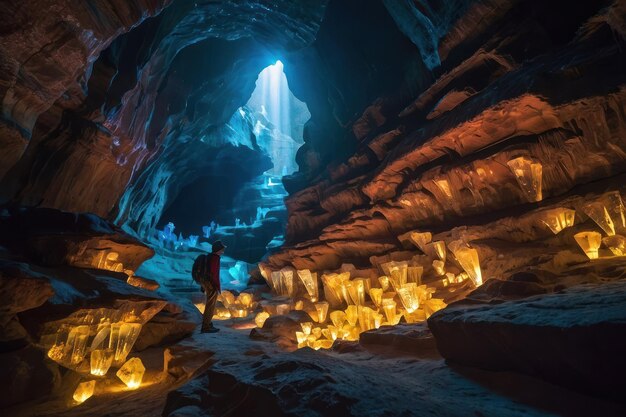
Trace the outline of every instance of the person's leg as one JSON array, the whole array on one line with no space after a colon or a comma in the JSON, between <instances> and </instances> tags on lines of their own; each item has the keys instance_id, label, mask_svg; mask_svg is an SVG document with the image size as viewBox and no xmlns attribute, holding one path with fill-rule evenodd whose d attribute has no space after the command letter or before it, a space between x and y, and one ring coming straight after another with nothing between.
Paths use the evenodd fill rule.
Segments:
<instances>
[{"instance_id":1,"label":"person's leg","mask_svg":"<svg viewBox=\"0 0 626 417\"><path fill-rule=\"evenodd\" d=\"M212 322L212 318L214 314L214 311L217 298L217 292L212 287L207 285L205 288L206 297L206 301L205 308L203 316L203 321L201 331L207 331L213 327Z\"/></svg>"}]
</instances>

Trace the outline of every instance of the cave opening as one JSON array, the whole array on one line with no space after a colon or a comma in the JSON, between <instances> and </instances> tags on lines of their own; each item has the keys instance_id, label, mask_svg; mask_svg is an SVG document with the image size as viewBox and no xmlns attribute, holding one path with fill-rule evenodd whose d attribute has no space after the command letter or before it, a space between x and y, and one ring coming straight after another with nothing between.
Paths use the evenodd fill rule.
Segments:
<instances>
[{"instance_id":1,"label":"cave opening","mask_svg":"<svg viewBox=\"0 0 626 417\"><path fill-rule=\"evenodd\" d=\"M283 200L287 195L282 183L282 178L297 171L296 153L303 143L303 127L310 117L307 105L295 97L291 91L281 61L277 61L260 71L248 101L234 112L227 125L228 134L234 132L241 137L250 136L249 146L240 145L219 150L209 168L188 184L170 201L166 202L167 208L163 211L157 224L157 229L163 229L172 223L179 237L198 235L199 240L220 239L229 246L229 257L250 263L258 262L273 248L280 246L284 240L284 230L286 223L286 208ZM255 161L254 154L262 153L261 163ZM245 155L249 155L247 163Z\"/></svg>"}]
</instances>

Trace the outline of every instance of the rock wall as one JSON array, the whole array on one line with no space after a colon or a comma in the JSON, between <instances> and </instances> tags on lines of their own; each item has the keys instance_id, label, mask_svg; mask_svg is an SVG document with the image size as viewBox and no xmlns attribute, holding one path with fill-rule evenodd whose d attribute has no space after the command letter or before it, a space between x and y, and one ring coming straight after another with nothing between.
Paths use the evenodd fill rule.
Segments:
<instances>
[{"instance_id":1,"label":"rock wall","mask_svg":"<svg viewBox=\"0 0 626 417\"><path fill-rule=\"evenodd\" d=\"M421 80L410 93L381 95L350 126L355 149L352 155L327 165L308 186L288 197L287 246L268 260L270 270L290 266L320 270L338 269L343 262L368 267L371 256L411 257L401 251L414 247L398 237L412 230L432 231L435 239L462 239L478 247L485 265L503 255L503 241L513 244L541 240L551 234L545 226L538 237L527 230L540 227L541 208L562 207L575 208L602 192L621 188L618 175L626 171L626 89L626 60L623 52L626 3L622 1L573 4L562 2L482 1L458 5L454 15L447 5L438 8L428 2L416 1L399 6L394 1L385 3L401 30L418 45L427 74L420 77L405 75L403 79ZM542 182L540 198L529 198L508 162L521 156L542 165ZM517 234L501 230L526 214L529 219L526 231ZM487 268L487 276L511 273L525 265ZM546 245L542 243L527 258L529 266ZM595 227L580 210L576 222ZM488 242L490 231L501 232L496 241ZM578 250L571 235L566 245ZM424 32L431 34L425 46Z\"/></svg>"}]
</instances>

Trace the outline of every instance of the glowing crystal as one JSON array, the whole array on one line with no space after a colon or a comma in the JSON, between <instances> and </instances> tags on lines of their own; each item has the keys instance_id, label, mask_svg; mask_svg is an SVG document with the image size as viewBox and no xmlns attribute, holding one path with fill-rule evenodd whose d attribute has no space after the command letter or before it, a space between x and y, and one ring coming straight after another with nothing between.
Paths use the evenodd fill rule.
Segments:
<instances>
[{"instance_id":1,"label":"glowing crystal","mask_svg":"<svg viewBox=\"0 0 626 417\"><path fill-rule=\"evenodd\" d=\"M83 325L72 328L69 332L65 346L65 350L67 354L64 351L63 360L67 361L69 359L69 363L72 365L77 365L81 363L85 357L88 338L89 336L89 326Z\"/></svg>"},{"instance_id":2,"label":"glowing crystal","mask_svg":"<svg viewBox=\"0 0 626 417\"><path fill-rule=\"evenodd\" d=\"M300 279L304 285L306 290L309 295L310 299L314 302L318 300L319 296L319 290L318 286L317 273L312 273L307 269L303 270L298 270L297 273Z\"/></svg>"},{"instance_id":3,"label":"glowing crystal","mask_svg":"<svg viewBox=\"0 0 626 417\"><path fill-rule=\"evenodd\" d=\"M446 258L446 246L444 241L436 241L429 244L428 247L433 249L433 251L441 261L445 262Z\"/></svg>"},{"instance_id":4,"label":"glowing crystal","mask_svg":"<svg viewBox=\"0 0 626 417\"><path fill-rule=\"evenodd\" d=\"M366 288L364 279L356 279L351 281L349 286L344 286L347 288L350 300L351 300L351 304L359 305L363 305L365 301L365 294Z\"/></svg>"},{"instance_id":5,"label":"glowing crystal","mask_svg":"<svg viewBox=\"0 0 626 417\"><path fill-rule=\"evenodd\" d=\"M335 326L329 325L327 328L322 330L322 335L328 339L333 341L337 339L338 335L337 329Z\"/></svg>"},{"instance_id":6,"label":"glowing crystal","mask_svg":"<svg viewBox=\"0 0 626 417\"><path fill-rule=\"evenodd\" d=\"M433 268L435 272L438 276L444 275L445 273L445 264L443 261L439 260L434 260L432 263Z\"/></svg>"},{"instance_id":7,"label":"glowing crystal","mask_svg":"<svg viewBox=\"0 0 626 417\"><path fill-rule=\"evenodd\" d=\"M231 316L231 317L238 318L243 318L247 317L249 313L248 309L243 306L237 303L230 306L229 309Z\"/></svg>"},{"instance_id":8,"label":"glowing crystal","mask_svg":"<svg viewBox=\"0 0 626 417\"><path fill-rule=\"evenodd\" d=\"M312 326L313 328L313 323L311 322L304 322L300 324L304 334L307 335L307 336L311 334Z\"/></svg>"},{"instance_id":9,"label":"glowing crystal","mask_svg":"<svg viewBox=\"0 0 626 417\"><path fill-rule=\"evenodd\" d=\"M305 343L307 339L308 335L307 335L303 332L295 332L297 343L300 344Z\"/></svg>"},{"instance_id":10,"label":"glowing crystal","mask_svg":"<svg viewBox=\"0 0 626 417\"><path fill-rule=\"evenodd\" d=\"M322 276L322 279L324 287L324 293L326 300L331 306L336 308L342 306L344 299L342 290L345 283L349 280L350 276L350 272L344 272L339 274L326 274Z\"/></svg>"},{"instance_id":11,"label":"glowing crystal","mask_svg":"<svg viewBox=\"0 0 626 417\"><path fill-rule=\"evenodd\" d=\"M417 285L414 283L407 283L397 290L401 302L409 313L415 312L414 311L419 308L419 297L417 289Z\"/></svg>"},{"instance_id":12,"label":"glowing crystal","mask_svg":"<svg viewBox=\"0 0 626 417\"><path fill-rule=\"evenodd\" d=\"M432 234L429 232L412 232L409 236L411 241L423 252L426 253L427 249L426 245L431 242L432 238Z\"/></svg>"},{"instance_id":13,"label":"glowing crystal","mask_svg":"<svg viewBox=\"0 0 626 417\"><path fill-rule=\"evenodd\" d=\"M383 268L387 270L390 278L390 282L393 288L397 291L402 285L406 284L408 276L408 262L393 262L393 261L382 265Z\"/></svg>"},{"instance_id":14,"label":"glowing crystal","mask_svg":"<svg viewBox=\"0 0 626 417\"><path fill-rule=\"evenodd\" d=\"M392 325L397 324L400 318L396 314L396 302L391 299L383 299L383 310L385 314L388 323Z\"/></svg>"},{"instance_id":15,"label":"glowing crystal","mask_svg":"<svg viewBox=\"0 0 626 417\"><path fill-rule=\"evenodd\" d=\"M586 204L582 207L582 211L588 216L597 224L598 224L609 237L615 235L615 226L611 217L607 209L601 201L597 201L590 203Z\"/></svg>"},{"instance_id":16,"label":"glowing crystal","mask_svg":"<svg viewBox=\"0 0 626 417\"><path fill-rule=\"evenodd\" d=\"M626 237L619 235L613 235L615 236L606 237L601 240L609 249L615 256L626 256Z\"/></svg>"},{"instance_id":17,"label":"glowing crystal","mask_svg":"<svg viewBox=\"0 0 626 417\"><path fill-rule=\"evenodd\" d=\"M349 305L345 311L346 315L346 319L351 326L356 326L356 324L358 320L358 311L357 306L353 305Z\"/></svg>"},{"instance_id":18,"label":"glowing crystal","mask_svg":"<svg viewBox=\"0 0 626 417\"><path fill-rule=\"evenodd\" d=\"M380 307L382 303L382 301L383 289L379 288L370 288L369 293L370 297L376 307Z\"/></svg>"},{"instance_id":19,"label":"glowing crystal","mask_svg":"<svg viewBox=\"0 0 626 417\"><path fill-rule=\"evenodd\" d=\"M114 357L114 353L112 349L96 349L91 352L90 359L90 371L92 375L103 376L107 373L113 362Z\"/></svg>"},{"instance_id":20,"label":"glowing crystal","mask_svg":"<svg viewBox=\"0 0 626 417\"><path fill-rule=\"evenodd\" d=\"M142 362L139 358L135 357L128 360L118 371L116 375L121 381L125 383L128 388L134 389L140 386L145 372L145 368Z\"/></svg>"},{"instance_id":21,"label":"glowing crystal","mask_svg":"<svg viewBox=\"0 0 626 417\"><path fill-rule=\"evenodd\" d=\"M228 308L232 305L236 303L236 299L234 295L229 291L227 290L223 290L218 296L218 301L221 301L224 306L224 307Z\"/></svg>"},{"instance_id":22,"label":"glowing crystal","mask_svg":"<svg viewBox=\"0 0 626 417\"><path fill-rule=\"evenodd\" d=\"M255 323L258 328L263 328L265 322L269 317L270 316L269 313L265 312L261 312L257 314L255 318Z\"/></svg>"},{"instance_id":23,"label":"glowing crystal","mask_svg":"<svg viewBox=\"0 0 626 417\"><path fill-rule=\"evenodd\" d=\"M319 339L321 337L322 333L322 329L319 327L314 327L313 329L312 327L311 334L317 339Z\"/></svg>"},{"instance_id":24,"label":"glowing crystal","mask_svg":"<svg viewBox=\"0 0 626 417\"><path fill-rule=\"evenodd\" d=\"M389 277L387 276L380 276L378 279L380 284L383 291L387 291L387 288L388 290L390 284L389 281Z\"/></svg>"},{"instance_id":25,"label":"glowing crystal","mask_svg":"<svg viewBox=\"0 0 626 417\"><path fill-rule=\"evenodd\" d=\"M626 227L626 211L623 204L620 192L618 191L613 191L604 194L600 197L608 211L618 231L623 231Z\"/></svg>"},{"instance_id":26,"label":"glowing crystal","mask_svg":"<svg viewBox=\"0 0 626 417\"><path fill-rule=\"evenodd\" d=\"M319 323L323 323L326 321L329 308L329 303L327 302L318 302L320 303L315 303L315 307L317 314L317 320L315 320Z\"/></svg>"},{"instance_id":27,"label":"glowing crystal","mask_svg":"<svg viewBox=\"0 0 626 417\"><path fill-rule=\"evenodd\" d=\"M438 180L434 180L434 181L436 185L439 189L447 198L451 199L454 197L453 196L449 182L445 179L440 179Z\"/></svg>"},{"instance_id":28,"label":"glowing crystal","mask_svg":"<svg viewBox=\"0 0 626 417\"><path fill-rule=\"evenodd\" d=\"M535 162L528 158L522 156L514 159L507 162L507 164L515 176L518 183L525 195L528 201L532 202L541 201L542 199L542 167L541 163Z\"/></svg>"},{"instance_id":29,"label":"glowing crystal","mask_svg":"<svg viewBox=\"0 0 626 417\"><path fill-rule=\"evenodd\" d=\"M112 349L114 353L114 363L122 363L126 358L140 333L142 325L138 323L127 323L119 322L111 325L111 332L109 342L109 349Z\"/></svg>"},{"instance_id":30,"label":"glowing crystal","mask_svg":"<svg viewBox=\"0 0 626 417\"><path fill-rule=\"evenodd\" d=\"M598 259L598 251L601 244L601 234L593 231L587 232L580 232L574 235L575 240L588 257L590 259Z\"/></svg>"},{"instance_id":31,"label":"glowing crystal","mask_svg":"<svg viewBox=\"0 0 626 417\"><path fill-rule=\"evenodd\" d=\"M424 268L421 266L409 266L407 269L407 282L413 282L419 284L421 283Z\"/></svg>"},{"instance_id":32,"label":"glowing crystal","mask_svg":"<svg viewBox=\"0 0 626 417\"><path fill-rule=\"evenodd\" d=\"M478 253L475 249L469 247L464 243L460 241L454 241L449 244L450 249L461 266L472 280L476 286L482 285L482 274Z\"/></svg>"},{"instance_id":33,"label":"glowing crystal","mask_svg":"<svg viewBox=\"0 0 626 417\"><path fill-rule=\"evenodd\" d=\"M347 319L346 317L346 313L340 310L338 310L330 313L330 317L333 324L336 328L342 328Z\"/></svg>"},{"instance_id":34,"label":"glowing crystal","mask_svg":"<svg viewBox=\"0 0 626 417\"><path fill-rule=\"evenodd\" d=\"M92 396L94 392L95 388L96 381L94 380L79 383L76 389L73 394L73 398L78 404L82 403Z\"/></svg>"},{"instance_id":35,"label":"glowing crystal","mask_svg":"<svg viewBox=\"0 0 626 417\"><path fill-rule=\"evenodd\" d=\"M323 340L324 339L320 340L317 340L314 342L313 349L317 350L321 348L322 349L330 349L333 345L333 340L327 340L329 339Z\"/></svg>"},{"instance_id":36,"label":"glowing crystal","mask_svg":"<svg viewBox=\"0 0 626 417\"><path fill-rule=\"evenodd\" d=\"M240 303L243 307L247 308L251 307L251 306L253 302L253 295L249 293L244 292L240 293L236 300L236 303Z\"/></svg>"},{"instance_id":37,"label":"glowing crystal","mask_svg":"<svg viewBox=\"0 0 626 417\"><path fill-rule=\"evenodd\" d=\"M417 323L422 322L426 320L426 316L424 310L420 309L419 309L412 312L407 312L404 316L405 319L407 323Z\"/></svg>"},{"instance_id":38,"label":"glowing crystal","mask_svg":"<svg viewBox=\"0 0 626 417\"><path fill-rule=\"evenodd\" d=\"M430 317L433 313L446 307L447 306L442 299L438 299L432 298L425 301L423 306L426 319Z\"/></svg>"},{"instance_id":39,"label":"glowing crystal","mask_svg":"<svg viewBox=\"0 0 626 417\"><path fill-rule=\"evenodd\" d=\"M543 217L542 222L548 226L553 233L557 234L565 228L570 227L574 225L575 217L575 210L564 208L554 208L556 209L547 210L543 213Z\"/></svg>"},{"instance_id":40,"label":"glowing crystal","mask_svg":"<svg viewBox=\"0 0 626 417\"><path fill-rule=\"evenodd\" d=\"M358 314L359 326L362 331L366 331L375 328L375 311L368 307L364 306L358 306Z\"/></svg>"}]
</instances>

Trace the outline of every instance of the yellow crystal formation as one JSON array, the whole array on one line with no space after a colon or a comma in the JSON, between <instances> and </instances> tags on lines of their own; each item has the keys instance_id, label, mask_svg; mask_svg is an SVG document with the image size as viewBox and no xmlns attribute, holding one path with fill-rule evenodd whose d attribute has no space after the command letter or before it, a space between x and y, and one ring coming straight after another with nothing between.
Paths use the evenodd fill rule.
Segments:
<instances>
[{"instance_id":1,"label":"yellow crystal formation","mask_svg":"<svg viewBox=\"0 0 626 417\"><path fill-rule=\"evenodd\" d=\"M145 368L142 362L139 358L135 357L128 360L118 371L116 375L121 381L125 383L128 388L135 389L139 387L142 381L145 372Z\"/></svg>"},{"instance_id":2,"label":"yellow crystal formation","mask_svg":"<svg viewBox=\"0 0 626 417\"><path fill-rule=\"evenodd\" d=\"M407 283L397 290L398 294L404 307L410 314L419 308L419 295L416 283Z\"/></svg>"},{"instance_id":3,"label":"yellow crystal formation","mask_svg":"<svg viewBox=\"0 0 626 417\"><path fill-rule=\"evenodd\" d=\"M602 241L607 248L616 256L626 256L626 237L619 235L616 235L603 238Z\"/></svg>"},{"instance_id":4,"label":"yellow crystal formation","mask_svg":"<svg viewBox=\"0 0 626 417\"><path fill-rule=\"evenodd\" d=\"M88 338L90 330L88 325L81 325L73 328L69 332L62 357L63 357L62 361L68 362L72 365L77 365L81 363L85 357Z\"/></svg>"},{"instance_id":5,"label":"yellow crystal formation","mask_svg":"<svg viewBox=\"0 0 626 417\"><path fill-rule=\"evenodd\" d=\"M95 388L96 381L94 380L79 383L73 394L73 398L78 404L82 403L92 396L94 392Z\"/></svg>"},{"instance_id":6,"label":"yellow crystal formation","mask_svg":"<svg viewBox=\"0 0 626 417\"><path fill-rule=\"evenodd\" d=\"M436 241L427 245L428 248L430 253L430 247L434 253L441 261L445 262L446 258L446 246L444 241Z\"/></svg>"},{"instance_id":7,"label":"yellow crystal formation","mask_svg":"<svg viewBox=\"0 0 626 417\"><path fill-rule=\"evenodd\" d=\"M138 323L126 323L120 322L111 324L111 330L109 342L109 347L114 353L114 363L120 363L126 360L126 358L140 333L142 325Z\"/></svg>"},{"instance_id":8,"label":"yellow crystal formation","mask_svg":"<svg viewBox=\"0 0 626 417\"><path fill-rule=\"evenodd\" d=\"M529 202L536 202L542 200L542 164L531 159L523 156L507 161L507 164L514 175L525 196Z\"/></svg>"},{"instance_id":9,"label":"yellow crystal formation","mask_svg":"<svg viewBox=\"0 0 626 417\"><path fill-rule=\"evenodd\" d=\"M432 238L432 234L429 232L412 232L409 236L410 239L422 252L427 253L427 244L431 242Z\"/></svg>"},{"instance_id":10,"label":"yellow crystal formation","mask_svg":"<svg viewBox=\"0 0 626 417\"><path fill-rule=\"evenodd\" d=\"M542 222L548 226L553 233L557 234L566 228L570 227L574 225L576 211L574 210L566 208L554 208L556 209L547 210L543 212L543 217Z\"/></svg>"},{"instance_id":11,"label":"yellow crystal formation","mask_svg":"<svg viewBox=\"0 0 626 417\"><path fill-rule=\"evenodd\" d=\"M615 225L605 205L600 201L596 201L584 205L581 210L588 216L609 236L615 235Z\"/></svg>"},{"instance_id":12,"label":"yellow crystal formation","mask_svg":"<svg viewBox=\"0 0 626 417\"><path fill-rule=\"evenodd\" d=\"M346 313L344 311L338 310L330 313L330 317L333 324L336 328L342 328L347 319L346 317Z\"/></svg>"},{"instance_id":13,"label":"yellow crystal formation","mask_svg":"<svg viewBox=\"0 0 626 417\"><path fill-rule=\"evenodd\" d=\"M372 288L369 290L369 294L372 301L376 307L380 307L382 303L383 289L381 288Z\"/></svg>"},{"instance_id":14,"label":"yellow crystal formation","mask_svg":"<svg viewBox=\"0 0 626 417\"><path fill-rule=\"evenodd\" d=\"M470 277L476 286L480 286L483 282L478 253L475 249L468 246L463 242L459 241L455 241L450 243L449 247L460 265Z\"/></svg>"},{"instance_id":15,"label":"yellow crystal formation","mask_svg":"<svg viewBox=\"0 0 626 417\"><path fill-rule=\"evenodd\" d=\"M356 326L356 324L358 320L358 310L357 306L353 305L349 305L345 311L346 317L346 319L351 326Z\"/></svg>"},{"instance_id":16,"label":"yellow crystal formation","mask_svg":"<svg viewBox=\"0 0 626 417\"><path fill-rule=\"evenodd\" d=\"M601 234L597 232L593 231L583 231L585 232L580 232L574 235L575 240L590 260L591 259L597 259L599 255L599 248L601 244Z\"/></svg>"},{"instance_id":17,"label":"yellow crystal formation","mask_svg":"<svg viewBox=\"0 0 626 417\"><path fill-rule=\"evenodd\" d=\"M388 276L392 287L397 291L398 288L407 283L408 275L408 265L407 261L399 262L392 261L381 265L381 266Z\"/></svg>"},{"instance_id":18,"label":"yellow crystal formation","mask_svg":"<svg viewBox=\"0 0 626 417\"><path fill-rule=\"evenodd\" d=\"M327 302L320 302L314 304L315 308L315 318L314 320L319 323L323 323L326 321L329 309L329 303Z\"/></svg>"},{"instance_id":19,"label":"yellow crystal formation","mask_svg":"<svg viewBox=\"0 0 626 417\"><path fill-rule=\"evenodd\" d=\"M298 270L297 273L305 288L312 302L316 302L319 298L319 290L318 286L317 273L311 273L311 271L307 269L303 270Z\"/></svg>"},{"instance_id":20,"label":"yellow crystal formation","mask_svg":"<svg viewBox=\"0 0 626 417\"><path fill-rule=\"evenodd\" d=\"M265 312L259 312L255 317L255 323L258 328L263 328L265 321L270 317L269 313Z\"/></svg>"},{"instance_id":21,"label":"yellow crystal formation","mask_svg":"<svg viewBox=\"0 0 626 417\"><path fill-rule=\"evenodd\" d=\"M343 290L350 277L350 272L343 272L339 274L326 274L322 276L322 280L324 288L324 293L326 300L330 305L332 307L339 307L343 304L344 298L344 294Z\"/></svg>"},{"instance_id":22,"label":"yellow crystal formation","mask_svg":"<svg viewBox=\"0 0 626 417\"><path fill-rule=\"evenodd\" d=\"M112 349L96 349L91 351L90 358L90 371L92 375L103 376L107 373L113 362L114 357L114 353Z\"/></svg>"},{"instance_id":23,"label":"yellow crystal formation","mask_svg":"<svg viewBox=\"0 0 626 417\"><path fill-rule=\"evenodd\" d=\"M424 269L422 266L408 266L407 271L407 282L412 282L417 284L421 284L421 281Z\"/></svg>"}]
</instances>

